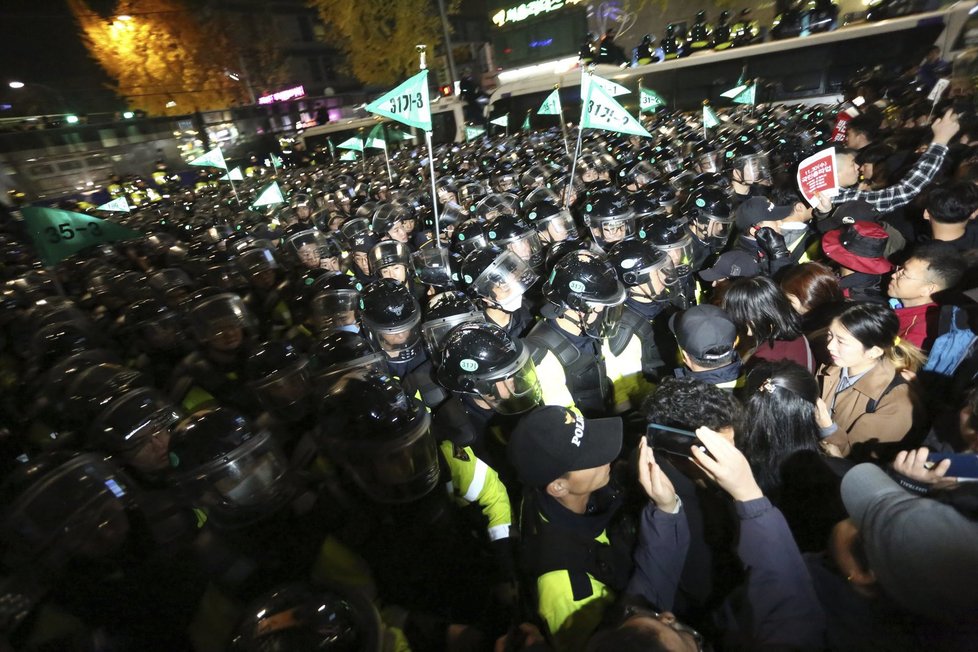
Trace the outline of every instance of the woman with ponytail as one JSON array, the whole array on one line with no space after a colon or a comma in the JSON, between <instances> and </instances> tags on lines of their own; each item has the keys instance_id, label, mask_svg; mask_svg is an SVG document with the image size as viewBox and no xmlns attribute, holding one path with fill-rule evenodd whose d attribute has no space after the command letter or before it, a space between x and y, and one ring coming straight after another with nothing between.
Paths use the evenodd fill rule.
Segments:
<instances>
[{"instance_id":1,"label":"woman with ponytail","mask_svg":"<svg viewBox=\"0 0 978 652\"><path fill-rule=\"evenodd\" d=\"M892 309L885 305L866 302L850 304L830 323L827 348L833 363L819 370L821 395L835 428L825 441L837 447L843 456L858 458L884 457L900 448L916 444L916 433L922 422L914 375L926 359L918 348L898 337L899 321Z\"/></svg>"}]
</instances>

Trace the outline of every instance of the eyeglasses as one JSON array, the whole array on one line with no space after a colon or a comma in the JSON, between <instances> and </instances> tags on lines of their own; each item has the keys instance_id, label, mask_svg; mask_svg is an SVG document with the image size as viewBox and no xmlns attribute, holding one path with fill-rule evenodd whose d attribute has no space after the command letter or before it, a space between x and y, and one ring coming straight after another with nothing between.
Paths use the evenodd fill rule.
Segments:
<instances>
[{"instance_id":1,"label":"eyeglasses","mask_svg":"<svg viewBox=\"0 0 978 652\"><path fill-rule=\"evenodd\" d=\"M895 271L893 275L894 278L901 279L912 280L922 282L926 282L925 279L918 278L909 276L906 272L906 268L902 266L897 266Z\"/></svg>"},{"instance_id":2,"label":"eyeglasses","mask_svg":"<svg viewBox=\"0 0 978 652\"><path fill-rule=\"evenodd\" d=\"M698 631L676 620L670 623L666 623L661 620L661 614L650 609L646 609L635 605L626 605L623 610L623 616L620 622L623 624L633 617L646 617L655 619L666 624L675 631L688 633L693 638L699 652L706 652L707 649L705 639Z\"/></svg>"}]
</instances>

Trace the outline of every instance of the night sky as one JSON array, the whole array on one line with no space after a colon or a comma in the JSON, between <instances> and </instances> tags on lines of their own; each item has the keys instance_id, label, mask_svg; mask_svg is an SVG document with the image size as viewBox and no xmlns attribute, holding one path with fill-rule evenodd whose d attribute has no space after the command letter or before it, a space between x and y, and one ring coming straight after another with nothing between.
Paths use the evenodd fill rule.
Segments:
<instances>
[{"instance_id":1,"label":"night sky","mask_svg":"<svg viewBox=\"0 0 978 652\"><path fill-rule=\"evenodd\" d=\"M118 110L124 106L106 86L111 80L90 57L78 34L78 28L64 0L0 0L0 105L13 104L13 109L0 111L0 118L13 115L28 89L14 90L8 88L8 81L37 82L54 88L64 97L69 110L80 113ZM101 2L89 0L89 6L107 13L115 2ZM30 99L36 102L48 102L52 94L42 89L31 91L39 94Z\"/></svg>"}]
</instances>

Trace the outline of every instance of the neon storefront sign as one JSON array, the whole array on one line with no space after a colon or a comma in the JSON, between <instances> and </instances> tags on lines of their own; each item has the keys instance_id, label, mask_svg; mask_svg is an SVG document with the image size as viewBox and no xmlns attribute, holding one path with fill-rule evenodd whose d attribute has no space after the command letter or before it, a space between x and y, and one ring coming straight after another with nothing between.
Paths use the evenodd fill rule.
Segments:
<instances>
[{"instance_id":1,"label":"neon storefront sign","mask_svg":"<svg viewBox=\"0 0 978 652\"><path fill-rule=\"evenodd\" d=\"M283 90L270 95L263 96L258 99L258 103L262 105L293 99L305 96L305 91L303 85L298 86Z\"/></svg>"},{"instance_id":2,"label":"neon storefront sign","mask_svg":"<svg viewBox=\"0 0 978 652\"><path fill-rule=\"evenodd\" d=\"M582 0L528 0L530 1L508 8L500 9L491 16L491 21L498 27L518 22L541 15L552 13L566 6L579 4Z\"/></svg>"}]
</instances>

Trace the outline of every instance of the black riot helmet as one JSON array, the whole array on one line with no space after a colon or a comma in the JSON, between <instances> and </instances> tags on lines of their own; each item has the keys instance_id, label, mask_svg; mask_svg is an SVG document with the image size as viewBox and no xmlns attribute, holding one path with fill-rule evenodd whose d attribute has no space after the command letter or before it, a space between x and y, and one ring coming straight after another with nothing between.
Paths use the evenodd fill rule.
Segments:
<instances>
[{"instance_id":1,"label":"black riot helmet","mask_svg":"<svg viewBox=\"0 0 978 652\"><path fill-rule=\"evenodd\" d=\"M620 167L616 175L616 179L620 187L630 192L635 192L640 190L660 176L659 172L651 162L642 160L634 163L627 164Z\"/></svg>"},{"instance_id":2,"label":"black riot helmet","mask_svg":"<svg viewBox=\"0 0 978 652\"><path fill-rule=\"evenodd\" d=\"M244 525L274 513L292 497L293 487L288 477L288 460L267 431L257 431L246 417L231 409L219 407L195 411L176 425L171 438L171 460L174 467L173 483L196 504L207 511L211 519L223 526Z\"/></svg>"},{"instance_id":3,"label":"black riot helmet","mask_svg":"<svg viewBox=\"0 0 978 652\"><path fill-rule=\"evenodd\" d=\"M94 421L89 430L89 442L93 448L115 455L127 466L147 474L159 473L170 468L169 447L172 429L184 415L170 399L152 388L136 388L122 394L108 405Z\"/></svg>"},{"instance_id":4,"label":"black riot helmet","mask_svg":"<svg viewBox=\"0 0 978 652\"><path fill-rule=\"evenodd\" d=\"M82 558L95 559L109 557L119 552L127 539L130 528L128 512L133 506L132 488L128 480L113 464L97 454L87 453L73 456L63 453L51 453L27 460L7 475L0 490L0 504L3 510L2 529L8 567L24 564L41 567L48 571L59 570L72 559Z\"/></svg>"},{"instance_id":5,"label":"black riot helmet","mask_svg":"<svg viewBox=\"0 0 978 652\"><path fill-rule=\"evenodd\" d=\"M583 220L590 230L595 243L605 251L609 250L616 243L635 236L635 214L624 195L614 190L606 190L593 193L584 198L580 209Z\"/></svg>"},{"instance_id":6,"label":"black riot helmet","mask_svg":"<svg viewBox=\"0 0 978 652\"><path fill-rule=\"evenodd\" d=\"M771 180L771 173L767 155L759 146L752 141L748 135L744 134L735 139L725 151L724 158L731 169L732 180L745 185L760 184L769 184Z\"/></svg>"},{"instance_id":7,"label":"black riot helmet","mask_svg":"<svg viewBox=\"0 0 978 652\"><path fill-rule=\"evenodd\" d=\"M340 261L343 254L341 245L336 237L330 234L326 234L315 228L308 228L288 236L282 246L297 263L308 269L323 268L336 271L340 269Z\"/></svg>"},{"instance_id":8,"label":"black riot helmet","mask_svg":"<svg viewBox=\"0 0 978 652\"><path fill-rule=\"evenodd\" d=\"M708 185L694 188L689 194L681 209L681 214L688 220L690 228L699 240L718 250L725 247L729 238L735 218L727 194L720 188Z\"/></svg>"},{"instance_id":9,"label":"black riot helmet","mask_svg":"<svg viewBox=\"0 0 978 652\"><path fill-rule=\"evenodd\" d=\"M88 424L117 397L133 389L150 385L149 379L141 372L113 363L101 363L89 367L79 373L72 381L66 392L66 406L63 418L66 423L82 427Z\"/></svg>"},{"instance_id":10,"label":"black riot helmet","mask_svg":"<svg viewBox=\"0 0 978 652\"><path fill-rule=\"evenodd\" d=\"M148 298L133 303L124 311L124 322L125 328L138 338L138 342L151 350L160 351L172 350L182 345L185 336L182 317L180 313L172 309L160 299Z\"/></svg>"},{"instance_id":11,"label":"black riot helmet","mask_svg":"<svg viewBox=\"0 0 978 652\"><path fill-rule=\"evenodd\" d=\"M620 279L630 295L658 301L667 300L678 280L671 258L647 241L629 240L617 244L608 255L608 260L614 267Z\"/></svg>"},{"instance_id":12,"label":"black riot helmet","mask_svg":"<svg viewBox=\"0 0 978 652\"><path fill-rule=\"evenodd\" d=\"M461 256L445 247L436 246L432 243L420 249L412 254L413 266L416 278L424 285L439 289L455 289L459 280L459 272L461 264Z\"/></svg>"},{"instance_id":13,"label":"black riot helmet","mask_svg":"<svg viewBox=\"0 0 978 652\"><path fill-rule=\"evenodd\" d=\"M376 609L366 596L347 588L313 586L307 583L298 583L278 587L260 597L243 612L248 615L239 623L229 647L229 652L289 652L303 650L322 652L380 652L383 648L381 621Z\"/></svg>"},{"instance_id":14,"label":"black riot helmet","mask_svg":"<svg viewBox=\"0 0 978 652\"><path fill-rule=\"evenodd\" d=\"M369 253L369 262L372 275L381 278L389 278L406 284L412 276L412 261L410 248L404 243L394 240L385 240L376 244Z\"/></svg>"},{"instance_id":15,"label":"black riot helmet","mask_svg":"<svg viewBox=\"0 0 978 652\"><path fill-rule=\"evenodd\" d=\"M537 271L542 268L543 260L543 248L539 237L535 229L515 215L502 215L486 227L486 235L492 244L508 249Z\"/></svg>"},{"instance_id":16,"label":"black riot helmet","mask_svg":"<svg viewBox=\"0 0 978 652\"><path fill-rule=\"evenodd\" d=\"M559 202L540 201L526 205L523 213L524 219L535 228L542 244L546 245L567 240L577 240L579 236L573 216L568 209L559 206Z\"/></svg>"},{"instance_id":17,"label":"black riot helmet","mask_svg":"<svg viewBox=\"0 0 978 652\"><path fill-rule=\"evenodd\" d=\"M576 323L582 334L597 338L611 337L617 332L626 293L613 268L602 256L589 252L579 251L569 253L557 262L543 288L543 296L556 311L557 315ZM567 311L574 312L577 316L568 316Z\"/></svg>"},{"instance_id":18,"label":"black riot helmet","mask_svg":"<svg viewBox=\"0 0 978 652\"><path fill-rule=\"evenodd\" d=\"M685 223L664 215L656 215L647 221L640 231L640 238L649 241L657 248L665 253L672 259L677 275L686 276L692 273L693 247L692 237L685 225Z\"/></svg>"},{"instance_id":19,"label":"black riot helmet","mask_svg":"<svg viewBox=\"0 0 978 652\"><path fill-rule=\"evenodd\" d=\"M420 325L421 311L417 300L408 288L390 279L381 279L366 286L360 296L361 320L364 328L375 345L386 354L391 361L400 362L411 360L422 352L422 341Z\"/></svg>"},{"instance_id":20,"label":"black riot helmet","mask_svg":"<svg viewBox=\"0 0 978 652\"><path fill-rule=\"evenodd\" d=\"M542 402L542 393L534 364L520 338L513 338L502 328L492 324L479 324L473 323L459 326L450 332L444 343L437 378L440 384L453 391L475 396L483 400L495 411L504 414L517 414L528 411Z\"/></svg>"},{"instance_id":21,"label":"black riot helmet","mask_svg":"<svg viewBox=\"0 0 978 652\"><path fill-rule=\"evenodd\" d=\"M220 293L193 301L188 310L188 316L195 335L200 343L221 351L230 351L238 349L249 332L253 332L254 319L239 296L231 293Z\"/></svg>"},{"instance_id":22,"label":"black riot helmet","mask_svg":"<svg viewBox=\"0 0 978 652\"><path fill-rule=\"evenodd\" d=\"M314 281L315 292L309 301L309 310L311 326L319 333L323 333L338 330L359 331L358 323L359 297L363 286L354 277L338 272L330 272Z\"/></svg>"},{"instance_id":23,"label":"black riot helmet","mask_svg":"<svg viewBox=\"0 0 978 652\"><path fill-rule=\"evenodd\" d=\"M485 232L485 224L475 218L472 218L458 224L453 231L451 241L451 249L464 256L476 250L486 247L489 243L488 239Z\"/></svg>"},{"instance_id":24,"label":"black riot helmet","mask_svg":"<svg viewBox=\"0 0 978 652\"><path fill-rule=\"evenodd\" d=\"M284 416L290 420L297 421L303 417L307 408L306 400L310 393L311 387L307 357L299 352L292 344L284 341L264 342L250 352L246 365L246 372L248 385L265 409L276 415Z\"/></svg>"},{"instance_id":25,"label":"black riot helmet","mask_svg":"<svg viewBox=\"0 0 978 652\"><path fill-rule=\"evenodd\" d=\"M440 472L437 445L430 431L430 415L419 400L406 394L398 382L389 376L372 371L359 370L345 375L335 383L321 402L317 442L321 450L345 469L364 493L375 501L388 504L412 502L430 493L437 486Z\"/></svg>"},{"instance_id":26,"label":"black riot helmet","mask_svg":"<svg viewBox=\"0 0 978 652\"><path fill-rule=\"evenodd\" d=\"M429 351L433 358L437 359L444 337L454 328L464 323L471 322L485 323L485 318L483 312L475 306L465 293L455 290L440 293L432 296L425 312L422 328L422 333Z\"/></svg>"},{"instance_id":27,"label":"black riot helmet","mask_svg":"<svg viewBox=\"0 0 978 652\"><path fill-rule=\"evenodd\" d=\"M539 278L528 264L511 251L493 247L487 247L470 253L464 260L461 267L462 284L470 294L505 312L513 313L520 309L525 294Z\"/></svg>"},{"instance_id":28,"label":"black riot helmet","mask_svg":"<svg viewBox=\"0 0 978 652\"><path fill-rule=\"evenodd\" d=\"M386 357L382 353L375 351L365 337L359 334L345 331L337 331L326 335L316 344L311 353L311 357L315 368L314 382L320 391L324 391L345 374L358 369L373 370L388 376L390 372Z\"/></svg>"}]
</instances>

